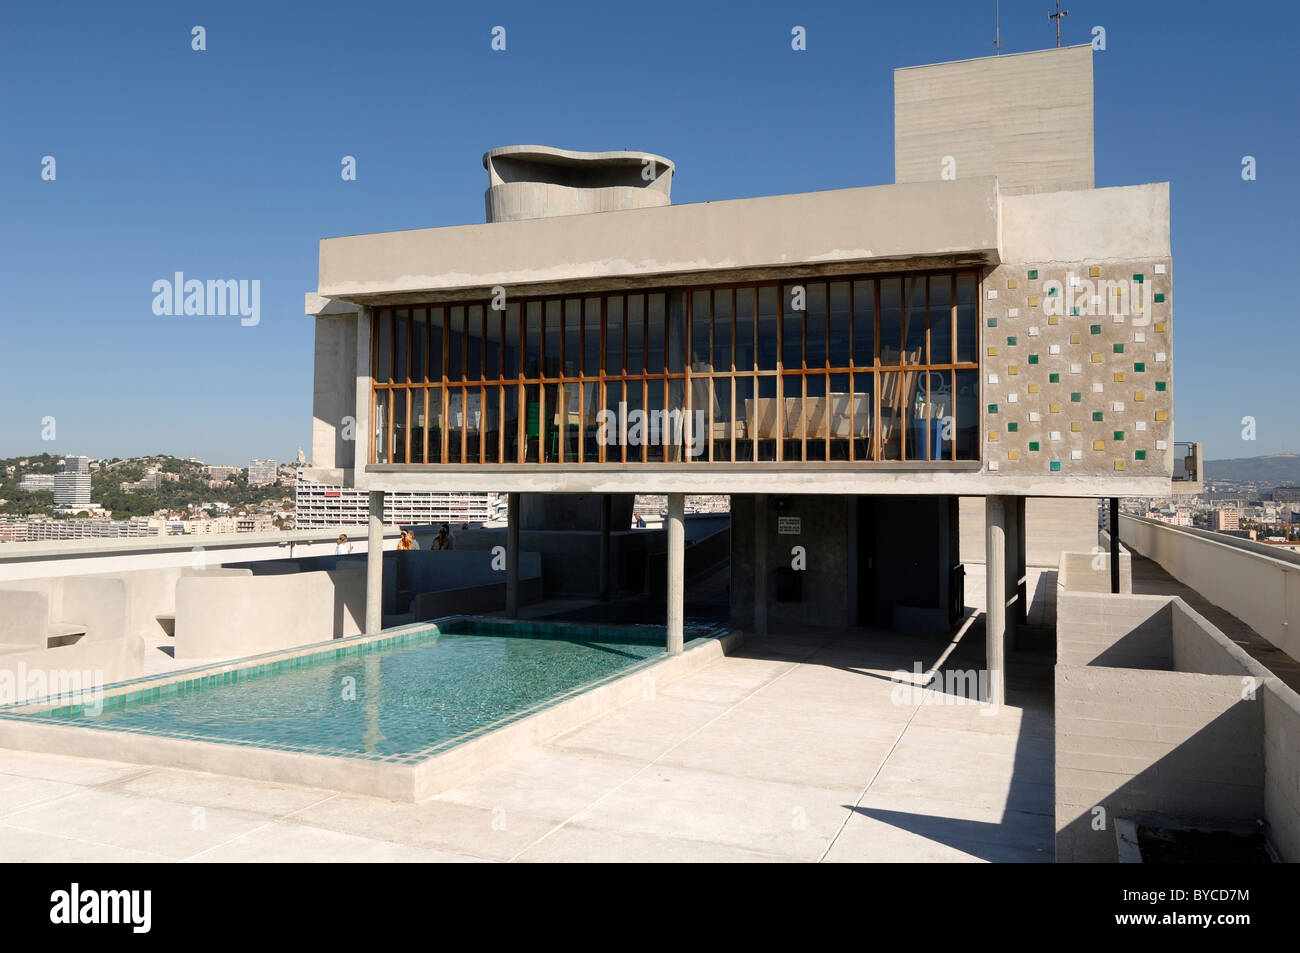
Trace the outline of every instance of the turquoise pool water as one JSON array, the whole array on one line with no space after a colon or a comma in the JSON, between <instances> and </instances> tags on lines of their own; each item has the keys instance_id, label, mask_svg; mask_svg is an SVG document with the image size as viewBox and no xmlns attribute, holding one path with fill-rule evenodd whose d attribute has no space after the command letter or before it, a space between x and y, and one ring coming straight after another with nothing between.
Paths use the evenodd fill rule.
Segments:
<instances>
[{"instance_id":1,"label":"turquoise pool water","mask_svg":"<svg viewBox=\"0 0 1300 953\"><path fill-rule=\"evenodd\" d=\"M653 662L664 654L665 634L661 629L459 619L370 642L356 641L263 665L254 660L232 672L133 690L130 683L108 687L100 713L75 705L11 717L267 748L408 763L580 691ZM717 634L695 629L686 631L687 646Z\"/></svg>"}]
</instances>

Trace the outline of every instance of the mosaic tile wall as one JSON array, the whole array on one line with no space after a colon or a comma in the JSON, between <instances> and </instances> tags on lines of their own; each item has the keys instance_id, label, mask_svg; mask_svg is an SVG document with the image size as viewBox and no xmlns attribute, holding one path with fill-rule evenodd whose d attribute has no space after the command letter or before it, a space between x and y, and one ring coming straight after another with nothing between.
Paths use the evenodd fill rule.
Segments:
<instances>
[{"instance_id":1,"label":"mosaic tile wall","mask_svg":"<svg viewBox=\"0 0 1300 953\"><path fill-rule=\"evenodd\" d=\"M1167 260L1000 266L986 277L983 287L984 458L986 471L1016 474L1170 476L1173 463L1171 262Z\"/></svg>"}]
</instances>

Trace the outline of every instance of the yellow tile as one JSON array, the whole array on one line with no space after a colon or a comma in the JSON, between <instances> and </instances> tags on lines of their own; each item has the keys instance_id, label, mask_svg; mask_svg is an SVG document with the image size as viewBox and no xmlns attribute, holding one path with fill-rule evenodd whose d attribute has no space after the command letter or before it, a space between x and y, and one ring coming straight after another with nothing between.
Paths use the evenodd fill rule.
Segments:
<instances>
[{"instance_id":1,"label":"yellow tile","mask_svg":"<svg viewBox=\"0 0 1300 953\"><path fill-rule=\"evenodd\" d=\"M1007 455L1009 460L1018 460L1018 451L1014 450L1010 450Z\"/></svg>"},{"instance_id":2,"label":"yellow tile","mask_svg":"<svg viewBox=\"0 0 1300 953\"><path fill-rule=\"evenodd\" d=\"M998 348L995 346L990 346L987 350L989 357L997 356L998 352Z\"/></svg>"},{"instance_id":3,"label":"yellow tile","mask_svg":"<svg viewBox=\"0 0 1300 953\"><path fill-rule=\"evenodd\" d=\"M1155 417L1156 421L1167 421L1167 412L1163 411L1157 411Z\"/></svg>"},{"instance_id":4,"label":"yellow tile","mask_svg":"<svg viewBox=\"0 0 1300 953\"><path fill-rule=\"evenodd\" d=\"M1071 336L1070 343L1074 345L1080 344L1080 334L1076 333L1072 333Z\"/></svg>"},{"instance_id":5,"label":"yellow tile","mask_svg":"<svg viewBox=\"0 0 1300 953\"><path fill-rule=\"evenodd\" d=\"M1060 403L1051 403L1049 406L1050 413L1060 413L1061 407Z\"/></svg>"},{"instance_id":6,"label":"yellow tile","mask_svg":"<svg viewBox=\"0 0 1300 953\"><path fill-rule=\"evenodd\" d=\"M1100 268L1095 266L1089 268L1090 277L1100 277Z\"/></svg>"},{"instance_id":7,"label":"yellow tile","mask_svg":"<svg viewBox=\"0 0 1300 953\"><path fill-rule=\"evenodd\" d=\"M1134 401L1141 402L1145 401L1146 395L1144 391L1137 391L1134 396Z\"/></svg>"},{"instance_id":8,"label":"yellow tile","mask_svg":"<svg viewBox=\"0 0 1300 953\"><path fill-rule=\"evenodd\" d=\"M1036 394L1039 392L1039 388L1037 384L1028 384L1028 392L1031 394Z\"/></svg>"},{"instance_id":9,"label":"yellow tile","mask_svg":"<svg viewBox=\"0 0 1300 953\"><path fill-rule=\"evenodd\" d=\"M1166 322L1156 322L1154 327L1157 333L1164 333L1166 329Z\"/></svg>"},{"instance_id":10,"label":"yellow tile","mask_svg":"<svg viewBox=\"0 0 1300 953\"><path fill-rule=\"evenodd\" d=\"M1100 440L1095 440L1093 443L1093 450L1101 451L1105 449L1105 445L1104 441Z\"/></svg>"},{"instance_id":11,"label":"yellow tile","mask_svg":"<svg viewBox=\"0 0 1300 953\"><path fill-rule=\"evenodd\" d=\"M1055 315L1051 315L1049 318L1049 325L1059 325L1059 316Z\"/></svg>"},{"instance_id":12,"label":"yellow tile","mask_svg":"<svg viewBox=\"0 0 1300 953\"><path fill-rule=\"evenodd\" d=\"M1015 279L1008 279L1007 284L1007 289L1016 289L1018 286L1018 281Z\"/></svg>"},{"instance_id":13,"label":"yellow tile","mask_svg":"<svg viewBox=\"0 0 1300 953\"><path fill-rule=\"evenodd\" d=\"M1125 378L1124 376L1124 372L1115 372L1114 377L1115 382L1123 382Z\"/></svg>"},{"instance_id":14,"label":"yellow tile","mask_svg":"<svg viewBox=\"0 0 1300 953\"><path fill-rule=\"evenodd\" d=\"M1071 422L1071 432L1077 433L1081 431L1081 426L1079 422Z\"/></svg>"},{"instance_id":15,"label":"yellow tile","mask_svg":"<svg viewBox=\"0 0 1300 953\"><path fill-rule=\"evenodd\" d=\"M1008 375L1013 376L1018 375L1018 366L1014 365L1008 366Z\"/></svg>"},{"instance_id":16,"label":"yellow tile","mask_svg":"<svg viewBox=\"0 0 1300 953\"><path fill-rule=\"evenodd\" d=\"M1114 470L1120 471L1125 469L1125 462L1121 460L1115 461L1115 465Z\"/></svg>"},{"instance_id":17,"label":"yellow tile","mask_svg":"<svg viewBox=\"0 0 1300 953\"><path fill-rule=\"evenodd\" d=\"M995 431L990 431L988 434L988 439L991 441L997 441L1000 436L999 432Z\"/></svg>"},{"instance_id":18,"label":"yellow tile","mask_svg":"<svg viewBox=\"0 0 1300 953\"><path fill-rule=\"evenodd\" d=\"M1099 352L1094 352L1091 356L1091 363L1101 363L1103 358L1102 354Z\"/></svg>"},{"instance_id":19,"label":"yellow tile","mask_svg":"<svg viewBox=\"0 0 1300 953\"><path fill-rule=\"evenodd\" d=\"M1036 296L1030 296L1028 303L1030 308L1038 307L1039 302L1039 298Z\"/></svg>"}]
</instances>

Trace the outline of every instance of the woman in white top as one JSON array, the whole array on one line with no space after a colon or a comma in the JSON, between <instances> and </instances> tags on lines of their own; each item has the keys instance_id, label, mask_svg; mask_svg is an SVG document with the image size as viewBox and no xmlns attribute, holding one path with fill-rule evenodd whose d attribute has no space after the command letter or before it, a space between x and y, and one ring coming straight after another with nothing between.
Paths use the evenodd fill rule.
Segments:
<instances>
[{"instance_id":1,"label":"woman in white top","mask_svg":"<svg viewBox=\"0 0 1300 953\"><path fill-rule=\"evenodd\" d=\"M336 548L336 555L344 555L351 554L353 550L352 544L348 541L348 537L344 534L340 534L337 541Z\"/></svg>"}]
</instances>

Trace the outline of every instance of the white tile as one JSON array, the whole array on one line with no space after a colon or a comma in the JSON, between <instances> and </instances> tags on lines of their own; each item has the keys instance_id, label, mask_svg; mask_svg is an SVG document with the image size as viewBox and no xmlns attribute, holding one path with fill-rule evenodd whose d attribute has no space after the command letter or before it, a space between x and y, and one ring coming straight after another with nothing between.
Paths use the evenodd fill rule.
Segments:
<instances>
[{"instance_id":1,"label":"white tile","mask_svg":"<svg viewBox=\"0 0 1300 953\"><path fill-rule=\"evenodd\" d=\"M1155 356L1155 362L1159 363L1163 363L1167 360L1167 356L1165 352L1157 352Z\"/></svg>"},{"instance_id":2,"label":"white tile","mask_svg":"<svg viewBox=\"0 0 1300 953\"><path fill-rule=\"evenodd\" d=\"M1113 411L1118 412L1123 412L1125 409L1125 402L1117 401L1113 403Z\"/></svg>"},{"instance_id":3,"label":"white tile","mask_svg":"<svg viewBox=\"0 0 1300 953\"><path fill-rule=\"evenodd\" d=\"M1053 344L1049 346L1049 354L1056 355L1060 354L1061 349L1059 344Z\"/></svg>"},{"instance_id":4,"label":"white tile","mask_svg":"<svg viewBox=\"0 0 1300 953\"><path fill-rule=\"evenodd\" d=\"M1071 460L1082 460L1082 451L1076 449L1071 451Z\"/></svg>"},{"instance_id":5,"label":"white tile","mask_svg":"<svg viewBox=\"0 0 1300 953\"><path fill-rule=\"evenodd\" d=\"M998 374L990 374L988 377L988 384L995 385L999 383Z\"/></svg>"},{"instance_id":6,"label":"white tile","mask_svg":"<svg viewBox=\"0 0 1300 953\"><path fill-rule=\"evenodd\" d=\"M1018 403L1018 393L1009 393L1006 397L1006 401L1009 403Z\"/></svg>"}]
</instances>

